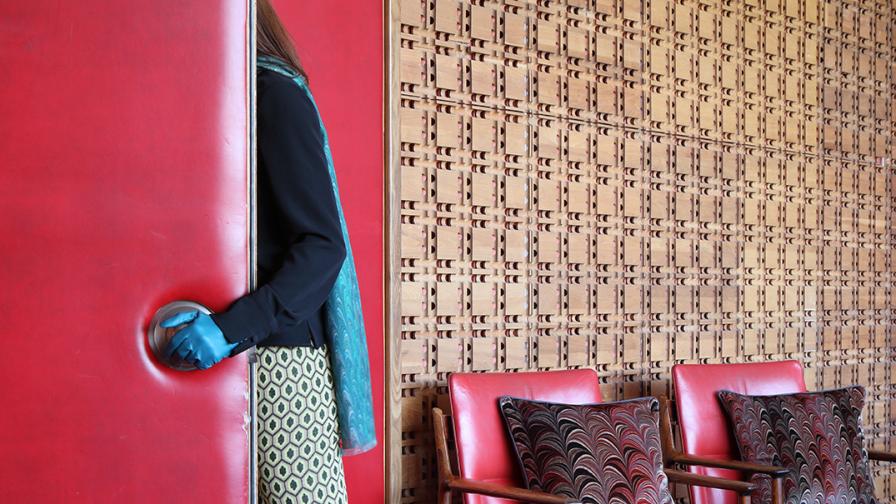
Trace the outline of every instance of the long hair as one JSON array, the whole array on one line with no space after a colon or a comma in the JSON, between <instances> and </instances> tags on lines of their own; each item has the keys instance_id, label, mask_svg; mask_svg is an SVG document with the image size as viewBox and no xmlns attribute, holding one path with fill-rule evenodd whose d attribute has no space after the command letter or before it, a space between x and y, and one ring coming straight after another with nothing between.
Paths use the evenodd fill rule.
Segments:
<instances>
[{"instance_id":1,"label":"long hair","mask_svg":"<svg viewBox=\"0 0 896 504\"><path fill-rule=\"evenodd\" d=\"M307 76L297 56L293 42L269 0L257 0L256 21L257 40L256 49L257 54L261 54L278 57L284 61L307 80Z\"/></svg>"}]
</instances>

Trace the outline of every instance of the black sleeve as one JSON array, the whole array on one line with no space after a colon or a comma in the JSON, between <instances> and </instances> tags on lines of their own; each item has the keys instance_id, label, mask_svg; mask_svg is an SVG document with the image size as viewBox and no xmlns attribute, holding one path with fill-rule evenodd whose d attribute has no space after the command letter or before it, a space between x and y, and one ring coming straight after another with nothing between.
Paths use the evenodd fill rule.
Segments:
<instances>
[{"instance_id":1,"label":"black sleeve","mask_svg":"<svg viewBox=\"0 0 896 504\"><path fill-rule=\"evenodd\" d=\"M253 292L238 299L227 311L215 314L213 318L230 343L241 343L234 350L234 354L258 343L274 333L283 321L299 322L308 318L320 308L328 296L344 261L346 251L326 159L318 115L309 97L293 82L285 78L270 79L259 98L257 113L257 136L259 161L263 160L273 191L274 202L285 217L282 228L290 234L292 241L281 266L273 275L270 281Z\"/></svg>"}]
</instances>

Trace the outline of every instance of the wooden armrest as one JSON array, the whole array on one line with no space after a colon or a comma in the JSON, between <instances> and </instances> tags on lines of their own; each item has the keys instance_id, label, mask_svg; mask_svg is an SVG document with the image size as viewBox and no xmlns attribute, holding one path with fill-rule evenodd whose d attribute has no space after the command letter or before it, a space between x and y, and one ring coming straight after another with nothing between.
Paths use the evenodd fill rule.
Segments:
<instances>
[{"instance_id":1,"label":"wooden armrest","mask_svg":"<svg viewBox=\"0 0 896 504\"><path fill-rule=\"evenodd\" d=\"M452 478L446 485L451 489L461 492L472 493L504 498L513 499L525 502L540 504L580 504L575 499L522 488L493 483L462 478Z\"/></svg>"},{"instance_id":2,"label":"wooden armrest","mask_svg":"<svg viewBox=\"0 0 896 504\"><path fill-rule=\"evenodd\" d=\"M784 467L772 466L768 466L747 462L735 460L722 460L679 453L672 456L669 461L692 466L701 466L737 470L749 473L753 473L766 474L776 478L780 478L789 474L790 470Z\"/></svg>"},{"instance_id":3,"label":"wooden armrest","mask_svg":"<svg viewBox=\"0 0 896 504\"><path fill-rule=\"evenodd\" d=\"M697 474L671 469L665 469L665 472L670 482L679 483L694 486L698 486L730 490L742 495L746 495L751 493L755 490L756 486L750 483Z\"/></svg>"},{"instance_id":4,"label":"wooden armrest","mask_svg":"<svg viewBox=\"0 0 896 504\"><path fill-rule=\"evenodd\" d=\"M892 452L887 452L879 450L868 450L868 454L870 459L875 461L896 462L896 453Z\"/></svg>"}]
</instances>

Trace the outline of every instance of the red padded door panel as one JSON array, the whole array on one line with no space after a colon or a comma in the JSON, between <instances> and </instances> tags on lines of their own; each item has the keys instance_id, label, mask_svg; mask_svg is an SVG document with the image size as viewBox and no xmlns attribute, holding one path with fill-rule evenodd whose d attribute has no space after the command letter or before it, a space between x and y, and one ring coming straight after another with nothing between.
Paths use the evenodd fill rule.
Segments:
<instances>
[{"instance_id":1,"label":"red padded door panel","mask_svg":"<svg viewBox=\"0 0 896 504\"><path fill-rule=\"evenodd\" d=\"M127 2L31 0L0 3L0 277L0 314L4 360L0 370L3 411L0 421L0 502L236 503L248 500L247 367L244 356L228 360L206 372L176 372L161 366L149 354L144 330L156 308L169 301L186 297L218 310L245 291L247 280L247 2L131 0Z\"/></svg>"}]
</instances>

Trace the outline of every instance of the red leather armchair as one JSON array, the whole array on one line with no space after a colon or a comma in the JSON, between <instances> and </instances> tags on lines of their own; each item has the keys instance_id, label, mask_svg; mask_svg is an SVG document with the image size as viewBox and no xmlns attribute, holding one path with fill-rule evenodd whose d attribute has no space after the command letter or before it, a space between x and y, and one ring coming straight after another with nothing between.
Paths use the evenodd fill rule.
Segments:
<instances>
[{"instance_id":1,"label":"red leather armchair","mask_svg":"<svg viewBox=\"0 0 896 504\"><path fill-rule=\"evenodd\" d=\"M798 361L733 364L674 365L672 373L683 451L674 453L667 459L672 463L690 466L692 473L732 479L743 479L755 473L767 474L776 479L773 488L775 502L783 502L780 478L786 475L788 470L784 468L751 464L738 460L739 453L733 438L727 418L717 398L717 390L728 390L747 395L769 395L794 393L806 391L802 366ZM728 504L736 502L737 495L725 490L701 487L691 487L691 503L696 504ZM896 455L868 450L871 460L896 460Z\"/></svg>"},{"instance_id":2,"label":"red leather armchair","mask_svg":"<svg viewBox=\"0 0 896 504\"><path fill-rule=\"evenodd\" d=\"M462 480L491 484L520 489L522 481L497 403L497 398L503 395L573 404L581 404L601 402L602 397L596 372L590 369L543 372L502 373L455 373L450 375L448 381L459 473ZM465 504L507 504L513 502L494 496L465 492ZM553 499L533 502L568 502L565 498L544 495Z\"/></svg>"},{"instance_id":3,"label":"red leather armchair","mask_svg":"<svg viewBox=\"0 0 896 504\"><path fill-rule=\"evenodd\" d=\"M433 408L433 422L439 477L439 504L450 504L452 492L463 493L465 504L513 504L524 502L551 504L572 503L577 501L565 497L528 490L522 487L522 480L496 400L503 395L570 404L584 404L601 402L602 398L596 372L592 369L511 373L455 373L450 375L448 382L459 475L452 469L448 446L450 422L439 408ZM746 504L754 487L748 483L710 478L670 469L665 471L670 482L720 486L736 492ZM663 446L669 442L664 438Z\"/></svg>"},{"instance_id":4,"label":"red leather armchair","mask_svg":"<svg viewBox=\"0 0 896 504\"><path fill-rule=\"evenodd\" d=\"M738 460L739 454L730 432L727 418L716 396L717 391L725 389L744 394L757 395L783 394L806 391L801 363L795 361L760 363L689 365L677 365L673 367L672 374L681 438L682 452L674 455L669 459L673 462L690 466L693 473L732 479L743 479L753 472L782 476L788 472L783 468L747 464ZM693 486L690 490L692 504L733 504L736 500L736 495L725 490ZM776 484L775 491L780 493L780 486Z\"/></svg>"}]
</instances>

